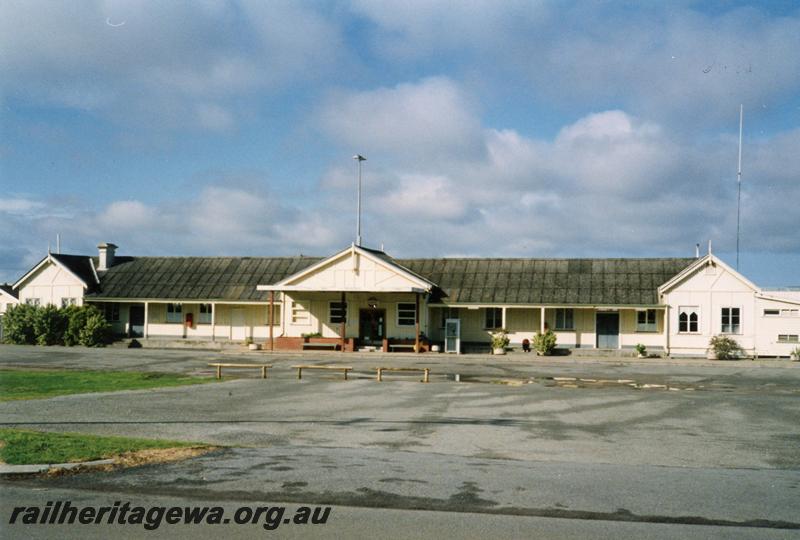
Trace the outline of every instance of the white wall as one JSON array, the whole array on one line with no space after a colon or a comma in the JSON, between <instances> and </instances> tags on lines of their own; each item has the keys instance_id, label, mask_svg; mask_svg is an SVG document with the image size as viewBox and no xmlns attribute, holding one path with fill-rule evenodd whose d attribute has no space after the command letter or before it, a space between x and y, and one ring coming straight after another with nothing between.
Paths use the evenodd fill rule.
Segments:
<instances>
[{"instance_id":1,"label":"white wall","mask_svg":"<svg viewBox=\"0 0 800 540\"><path fill-rule=\"evenodd\" d=\"M20 303L25 303L30 298L38 298L41 305L51 304L60 307L62 298L75 298L77 305L83 305L84 286L77 278L54 263L46 263L23 283L18 290Z\"/></svg>"},{"instance_id":2,"label":"white wall","mask_svg":"<svg viewBox=\"0 0 800 540\"><path fill-rule=\"evenodd\" d=\"M719 263L712 266L705 266L698 269L665 294L663 300L670 306L669 339L670 352L674 355L705 355L708 348L711 337L721 333L722 307L740 307L740 331L735 334L728 334L749 354L755 354L757 325L756 312L756 291L734 273L727 270ZM698 333L679 333L679 310L681 306L697 306L699 310L699 318Z\"/></svg>"},{"instance_id":3,"label":"white wall","mask_svg":"<svg viewBox=\"0 0 800 540\"><path fill-rule=\"evenodd\" d=\"M796 300L788 293L786 299L777 299L784 295L779 292L769 292L769 296L777 298L773 299L758 298L756 302L756 327L757 336L756 341L757 353L761 356L789 356L792 350L800 346L800 342L779 342L778 335L791 335L800 337L800 297ZM778 310L780 315L765 315L763 310Z\"/></svg>"},{"instance_id":4,"label":"white wall","mask_svg":"<svg viewBox=\"0 0 800 540\"><path fill-rule=\"evenodd\" d=\"M6 312L9 306L18 304L18 301L15 299L5 295L5 294L0 293L0 315Z\"/></svg>"}]
</instances>

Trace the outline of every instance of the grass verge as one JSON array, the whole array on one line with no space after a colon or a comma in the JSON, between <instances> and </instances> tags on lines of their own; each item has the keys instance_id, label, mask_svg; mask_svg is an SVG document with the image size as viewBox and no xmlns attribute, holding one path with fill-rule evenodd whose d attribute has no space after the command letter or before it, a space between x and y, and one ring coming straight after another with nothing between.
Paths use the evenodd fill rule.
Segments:
<instances>
[{"instance_id":1,"label":"grass verge","mask_svg":"<svg viewBox=\"0 0 800 540\"><path fill-rule=\"evenodd\" d=\"M5 428L0 428L0 460L8 464L43 464L87 461L115 457L125 454L144 450L196 448L206 446L198 443L89 435L73 433L51 433Z\"/></svg>"},{"instance_id":2,"label":"grass verge","mask_svg":"<svg viewBox=\"0 0 800 540\"><path fill-rule=\"evenodd\" d=\"M0 401L46 398L61 395L168 387L207 383L216 380L212 378L193 377L180 374L166 373L111 371L32 370L0 370Z\"/></svg>"}]
</instances>

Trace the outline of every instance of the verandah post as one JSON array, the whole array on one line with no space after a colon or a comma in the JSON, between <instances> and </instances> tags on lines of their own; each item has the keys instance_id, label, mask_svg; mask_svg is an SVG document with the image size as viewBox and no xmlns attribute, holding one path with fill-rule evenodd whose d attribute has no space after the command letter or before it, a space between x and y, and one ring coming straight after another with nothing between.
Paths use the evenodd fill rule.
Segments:
<instances>
[{"instance_id":1,"label":"verandah post","mask_svg":"<svg viewBox=\"0 0 800 540\"><path fill-rule=\"evenodd\" d=\"M347 312L346 301L346 294L343 290L341 293L341 308L342 312L341 325L340 335L341 339L341 352L345 353L346 331Z\"/></svg>"},{"instance_id":2,"label":"verandah post","mask_svg":"<svg viewBox=\"0 0 800 540\"><path fill-rule=\"evenodd\" d=\"M420 295L417 291L415 294L415 352L418 353L420 352L420 325L419 321L420 303Z\"/></svg>"},{"instance_id":3,"label":"verandah post","mask_svg":"<svg viewBox=\"0 0 800 540\"><path fill-rule=\"evenodd\" d=\"M274 291L270 291L269 300L269 312L268 317L269 331L270 351L274 351L274 336L273 332L274 316Z\"/></svg>"}]
</instances>

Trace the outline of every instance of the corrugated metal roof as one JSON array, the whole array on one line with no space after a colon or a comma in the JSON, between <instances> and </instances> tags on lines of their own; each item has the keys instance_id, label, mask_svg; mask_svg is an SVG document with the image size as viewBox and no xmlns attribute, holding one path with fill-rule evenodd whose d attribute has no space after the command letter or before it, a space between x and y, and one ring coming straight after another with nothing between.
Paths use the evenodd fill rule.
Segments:
<instances>
[{"instance_id":1,"label":"corrugated metal roof","mask_svg":"<svg viewBox=\"0 0 800 540\"><path fill-rule=\"evenodd\" d=\"M696 260L691 258L605 259L492 259L454 258L435 260L435 272L428 279L438 285L447 296L442 302L450 303L613 305L658 305L657 287L666 282ZM423 270L431 259L399 259L398 263L424 276Z\"/></svg>"},{"instance_id":2,"label":"corrugated metal roof","mask_svg":"<svg viewBox=\"0 0 800 540\"><path fill-rule=\"evenodd\" d=\"M93 296L107 298L122 298L189 300L264 301L269 293L256 290L256 285L274 283L321 260L317 257L118 257L111 268L100 274L101 288Z\"/></svg>"},{"instance_id":3,"label":"corrugated metal roof","mask_svg":"<svg viewBox=\"0 0 800 540\"><path fill-rule=\"evenodd\" d=\"M18 298L17 294L12 287L12 285L7 283L2 283L4 284L0 284L0 290L13 297L14 298Z\"/></svg>"},{"instance_id":4,"label":"corrugated metal roof","mask_svg":"<svg viewBox=\"0 0 800 540\"><path fill-rule=\"evenodd\" d=\"M687 258L649 259L488 259L466 258L440 259L392 259L383 254L388 260L437 285L433 300L448 303L612 305L654 305L658 303L657 288L696 260ZM110 298L191 299L238 301L265 301L268 293L255 290L257 284L274 284L324 259L318 257L117 257L114 267L100 274L101 287L93 296Z\"/></svg>"}]
</instances>

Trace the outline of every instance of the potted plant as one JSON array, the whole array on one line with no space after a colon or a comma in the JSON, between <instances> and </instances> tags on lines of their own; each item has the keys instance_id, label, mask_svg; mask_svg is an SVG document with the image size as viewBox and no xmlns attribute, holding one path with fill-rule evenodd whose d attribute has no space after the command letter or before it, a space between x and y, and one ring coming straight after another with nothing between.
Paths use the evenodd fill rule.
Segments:
<instances>
[{"instance_id":1,"label":"potted plant","mask_svg":"<svg viewBox=\"0 0 800 540\"><path fill-rule=\"evenodd\" d=\"M556 334L551 330L547 329L545 333L537 332L533 339L533 347L536 351L538 355L551 355L556 346Z\"/></svg>"},{"instance_id":2,"label":"potted plant","mask_svg":"<svg viewBox=\"0 0 800 540\"><path fill-rule=\"evenodd\" d=\"M506 354L506 348L509 344L509 339L506 330L503 329L493 334L491 342L492 346L493 354L497 355L501 355Z\"/></svg>"},{"instance_id":3,"label":"potted plant","mask_svg":"<svg viewBox=\"0 0 800 540\"><path fill-rule=\"evenodd\" d=\"M252 350L254 351L259 349L259 345L255 343L254 342L252 338L253 337L247 337L245 340L245 345L249 348L247 349Z\"/></svg>"},{"instance_id":4,"label":"potted plant","mask_svg":"<svg viewBox=\"0 0 800 540\"><path fill-rule=\"evenodd\" d=\"M709 359L727 360L737 359L742 355L743 351L737 342L733 339L729 337L720 335L711 338L709 343L708 356Z\"/></svg>"},{"instance_id":5,"label":"potted plant","mask_svg":"<svg viewBox=\"0 0 800 540\"><path fill-rule=\"evenodd\" d=\"M800 361L800 346L794 349L790 352L790 356L791 360L796 361Z\"/></svg>"},{"instance_id":6,"label":"potted plant","mask_svg":"<svg viewBox=\"0 0 800 540\"><path fill-rule=\"evenodd\" d=\"M646 347L643 343L638 343L635 345L635 349L639 358L646 358L647 356L647 352Z\"/></svg>"}]
</instances>

